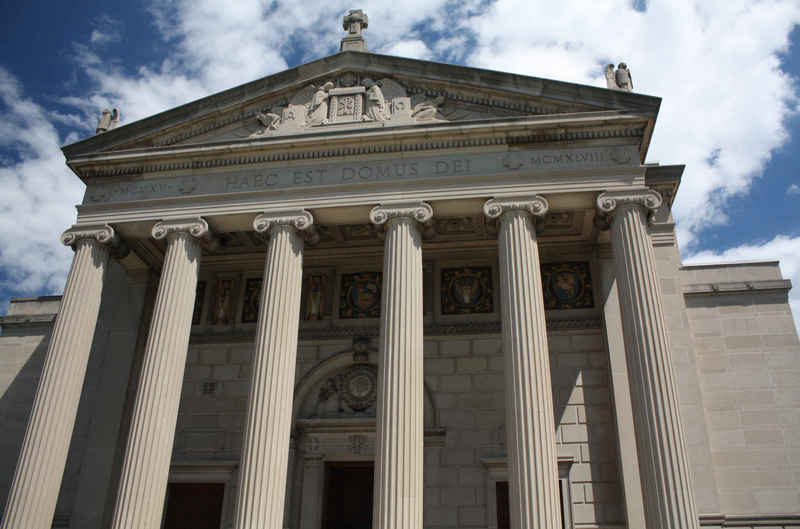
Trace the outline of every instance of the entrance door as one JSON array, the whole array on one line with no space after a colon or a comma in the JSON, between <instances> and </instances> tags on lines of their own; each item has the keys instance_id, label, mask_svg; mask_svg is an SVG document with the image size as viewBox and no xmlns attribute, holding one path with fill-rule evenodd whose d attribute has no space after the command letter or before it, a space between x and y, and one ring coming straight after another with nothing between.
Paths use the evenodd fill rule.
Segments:
<instances>
[{"instance_id":1,"label":"entrance door","mask_svg":"<svg viewBox=\"0 0 800 529\"><path fill-rule=\"evenodd\" d=\"M327 463L325 467L325 485L323 518L322 529L371 529L372 523L373 481L373 462L359 462L357 463Z\"/></svg>"}]
</instances>

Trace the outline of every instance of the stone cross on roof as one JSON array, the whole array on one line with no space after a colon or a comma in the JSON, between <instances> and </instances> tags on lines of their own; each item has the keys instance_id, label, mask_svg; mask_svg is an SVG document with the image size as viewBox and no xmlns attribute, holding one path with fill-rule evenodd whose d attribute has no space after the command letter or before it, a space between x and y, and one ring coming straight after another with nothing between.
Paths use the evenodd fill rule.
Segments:
<instances>
[{"instance_id":1,"label":"stone cross on roof","mask_svg":"<svg viewBox=\"0 0 800 529\"><path fill-rule=\"evenodd\" d=\"M356 10L351 10L343 17L343 27L348 33L341 41L340 51L367 51L365 42L362 34L362 30L368 28L368 17L361 9Z\"/></svg>"}]
</instances>

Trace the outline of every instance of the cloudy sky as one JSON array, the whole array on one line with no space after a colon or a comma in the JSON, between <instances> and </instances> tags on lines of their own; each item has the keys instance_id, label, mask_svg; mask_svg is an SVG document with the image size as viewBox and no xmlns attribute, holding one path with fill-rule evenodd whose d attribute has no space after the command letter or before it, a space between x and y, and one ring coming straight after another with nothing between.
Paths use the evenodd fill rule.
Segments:
<instances>
[{"instance_id":1,"label":"cloudy sky","mask_svg":"<svg viewBox=\"0 0 800 529\"><path fill-rule=\"evenodd\" d=\"M146 3L88 0L73 2L32 1L3 3L4 20L0 40L0 314L5 312L9 297L61 292L72 254L58 242L58 234L72 223L85 186L67 169L59 147L92 134L101 108L119 107L124 124L251 80L336 52L342 33L341 18L348 8L364 8L371 24L365 35L372 52L435 60L604 87L603 64L624 61L630 66L636 91L664 98L647 162L683 163L687 166L675 206L682 255L685 261L780 259L783 273L798 285L791 297L796 320L800 314L800 110L800 3L796 0L613 0L507 1L417 0L352 3L336 0L295 2L182 0Z\"/></svg>"}]
</instances>

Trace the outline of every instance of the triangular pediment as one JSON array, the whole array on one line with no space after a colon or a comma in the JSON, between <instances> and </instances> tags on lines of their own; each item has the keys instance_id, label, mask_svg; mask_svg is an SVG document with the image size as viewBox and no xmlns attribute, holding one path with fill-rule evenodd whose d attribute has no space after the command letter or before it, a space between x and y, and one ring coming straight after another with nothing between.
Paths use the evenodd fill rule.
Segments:
<instances>
[{"instance_id":1,"label":"triangular pediment","mask_svg":"<svg viewBox=\"0 0 800 529\"><path fill-rule=\"evenodd\" d=\"M654 121L661 100L656 97L480 69L358 52L342 52L205 98L95 136L63 148L67 158L99 152L273 138L328 132L383 129L398 127L421 127L445 123L499 121L530 116L552 116L616 111L635 114Z\"/></svg>"}]
</instances>

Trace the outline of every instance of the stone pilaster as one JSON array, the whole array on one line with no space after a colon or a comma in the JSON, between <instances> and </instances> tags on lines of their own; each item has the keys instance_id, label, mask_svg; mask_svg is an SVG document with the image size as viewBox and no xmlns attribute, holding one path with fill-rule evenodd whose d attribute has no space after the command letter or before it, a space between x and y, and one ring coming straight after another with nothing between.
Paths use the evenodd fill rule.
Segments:
<instances>
[{"instance_id":1,"label":"stone pilaster","mask_svg":"<svg viewBox=\"0 0 800 529\"><path fill-rule=\"evenodd\" d=\"M377 402L377 439L374 486L373 529L422 529L423 511L424 420L423 345L423 301L422 294L423 276L420 232L416 223L430 221L433 210L426 202L376 206L370 213L370 220L377 225L386 224L383 265L383 283L381 304L379 382Z\"/></svg>"},{"instance_id":2,"label":"stone pilaster","mask_svg":"<svg viewBox=\"0 0 800 529\"><path fill-rule=\"evenodd\" d=\"M673 378L669 341L662 306L662 298L653 249L647 230L647 214L662 204L662 197L655 191L645 189L636 191L602 193L596 201L601 214L611 215L611 235L623 322L624 337L637 444L646 523L650 529L697 529L698 521L680 414L679 403Z\"/></svg>"},{"instance_id":3,"label":"stone pilaster","mask_svg":"<svg viewBox=\"0 0 800 529\"><path fill-rule=\"evenodd\" d=\"M201 218L158 222L152 229L152 236L157 239L167 239L167 245L143 361L120 480L112 526L115 529L159 529L161 523L186 360L202 248L199 239L209 237L208 224Z\"/></svg>"},{"instance_id":4,"label":"stone pilaster","mask_svg":"<svg viewBox=\"0 0 800 529\"><path fill-rule=\"evenodd\" d=\"M73 247L75 253L49 343L43 368L2 521L2 529L49 529L52 522L75 420L96 325L109 254L109 247L117 241L114 231L109 225L74 227L62 234L62 242Z\"/></svg>"},{"instance_id":5,"label":"stone pilaster","mask_svg":"<svg viewBox=\"0 0 800 529\"><path fill-rule=\"evenodd\" d=\"M548 202L541 196L532 196L506 200L491 199L484 204L484 212L488 218L499 219L499 249L503 344L506 388L506 429L508 453L510 518L512 529L556 529L561 527L561 508L560 504L554 416L547 335L537 238L532 216L541 217L548 211Z\"/></svg>"},{"instance_id":6,"label":"stone pilaster","mask_svg":"<svg viewBox=\"0 0 800 529\"><path fill-rule=\"evenodd\" d=\"M295 372L302 280L303 240L299 232L313 226L313 217L308 211L258 215L253 223L255 231L269 235L269 239L261 294L247 416L241 460L241 467L234 527L238 529L280 529L283 523Z\"/></svg>"}]
</instances>

